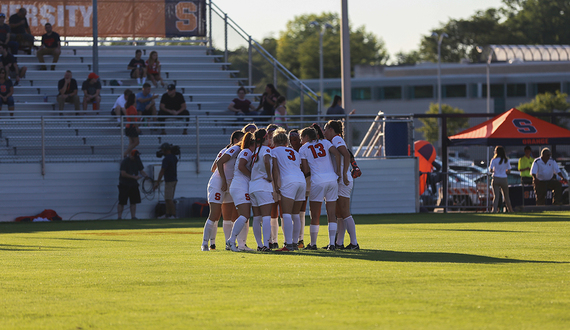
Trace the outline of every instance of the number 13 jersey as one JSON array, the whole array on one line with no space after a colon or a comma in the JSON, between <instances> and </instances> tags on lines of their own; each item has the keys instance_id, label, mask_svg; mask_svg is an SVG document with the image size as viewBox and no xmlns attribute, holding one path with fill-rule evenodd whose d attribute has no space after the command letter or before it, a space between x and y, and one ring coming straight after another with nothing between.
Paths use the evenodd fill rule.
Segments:
<instances>
[{"instance_id":1,"label":"number 13 jersey","mask_svg":"<svg viewBox=\"0 0 570 330\"><path fill-rule=\"evenodd\" d=\"M302 159L306 159L309 165L311 173L311 185L315 184L319 184L324 182L337 181L338 177L335 173L329 149L334 146L327 140L323 139L305 143L299 150Z\"/></svg>"}]
</instances>

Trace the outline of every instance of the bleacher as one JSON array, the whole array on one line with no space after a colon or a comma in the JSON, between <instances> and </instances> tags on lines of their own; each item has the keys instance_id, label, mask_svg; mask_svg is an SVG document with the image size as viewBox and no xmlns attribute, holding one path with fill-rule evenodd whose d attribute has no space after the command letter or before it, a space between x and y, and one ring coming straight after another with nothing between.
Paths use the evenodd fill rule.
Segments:
<instances>
[{"instance_id":1,"label":"bleacher","mask_svg":"<svg viewBox=\"0 0 570 330\"><path fill-rule=\"evenodd\" d=\"M53 161L81 161L87 155L90 161L97 160L104 161L120 159L129 139L121 133L119 120L109 114L117 98L128 88L137 93L143 89L130 75L127 65L138 49L143 50L143 59L147 59L151 51L157 51L162 68L161 73L165 84L175 83L178 91L184 95L191 118L189 123L181 120L167 120L164 127L167 135L160 134L162 128L150 121L141 127L140 145L138 149L148 156L153 154L161 143L167 142L180 145L184 153L199 153L203 156L215 155L219 148L227 143L231 130L240 127L244 122L220 114L226 111L239 86L252 90L256 86L246 86L246 79L237 78L238 71L230 70L230 63L225 63L222 56L210 55L206 46L198 45L168 46L99 46L99 74L102 86L100 110L94 111L89 104L88 110L76 116L73 104L66 104L61 117L57 102L57 85L67 69L71 70L79 86L79 94L82 100L81 85L93 68L93 55L91 46L63 46L61 55L54 71L49 70L52 60L51 56L45 56L48 71L40 71L40 64L34 55L17 55L19 65L29 67L26 76L14 89L15 109L15 118L9 118L6 105L0 113L0 161L36 161L41 155L42 146L40 117L44 116L44 123L46 159ZM151 92L161 95L167 90L159 84L158 88L152 87ZM248 94L248 98L257 105L254 98L259 94ZM188 135L181 134L188 124ZM198 151L196 143L199 139L200 145ZM156 101L159 108L160 96Z\"/></svg>"}]
</instances>

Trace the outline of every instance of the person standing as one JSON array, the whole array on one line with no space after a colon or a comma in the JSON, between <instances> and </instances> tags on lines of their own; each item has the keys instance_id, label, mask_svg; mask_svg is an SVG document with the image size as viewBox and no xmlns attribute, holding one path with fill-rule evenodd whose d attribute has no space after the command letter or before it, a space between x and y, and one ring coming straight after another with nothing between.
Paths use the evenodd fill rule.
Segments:
<instances>
[{"instance_id":1,"label":"person standing","mask_svg":"<svg viewBox=\"0 0 570 330\"><path fill-rule=\"evenodd\" d=\"M59 94L57 98L59 109L61 111L63 111L66 102L75 104L74 105L77 116L80 109L80 99L78 95L78 86L76 80L72 78L72 72L68 69L65 74L63 79L59 80L58 84L58 88ZM62 113L60 112L60 116Z\"/></svg>"},{"instance_id":2,"label":"person standing","mask_svg":"<svg viewBox=\"0 0 570 330\"><path fill-rule=\"evenodd\" d=\"M178 159L172 152L172 146L168 143L163 143L160 148L164 155L162 162L162 166L157 179L154 185L154 189L157 189L163 177L165 182L164 195L166 210L166 214L162 218L176 218L176 209L173 201L177 183L177 167Z\"/></svg>"},{"instance_id":3,"label":"person standing","mask_svg":"<svg viewBox=\"0 0 570 330\"><path fill-rule=\"evenodd\" d=\"M49 22L44 25L46 33L42 35L42 39L40 48L37 53L37 57L40 63L45 63L44 59L44 55L52 55L54 64L58 62L59 57L61 53L61 48L60 35L57 33L52 31L52 26ZM47 70L46 65L42 65L39 70ZM55 65L51 65L51 70L55 70Z\"/></svg>"},{"instance_id":4,"label":"person standing","mask_svg":"<svg viewBox=\"0 0 570 330\"><path fill-rule=\"evenodd\" d=\"M498 212L499 194L502 190L503 199L506 205L508 212L513 212L510 200L508 182L507 176L510 172L510 165L504 149L502 146L497 146L494 152L494 156L490 163L489 170L492 174L492 187L494 196L493 201L493 207L492 212L494 213Z\"/></svg>"},{"instance_id":5,"label":"person standing","mask_svg":"<svg viewBox=\"0 0 570 330\"><path fill-rule=\"evenodd\" d=\"M30 49L31 54L31 47L33 47L34 37L31 33L27 18L26 19L27 12L26 8L21 7L17 13L10 16L9 21L10 26L12 34L19 45ZM13 55L17 55L17 51L16 53Z\"/></svg>"},{"instance_id":6,"label":"person standing","mask_svg":"<svg viewBox=\"0 0 570 330\"><path fill-rule=\"evenodd\" d=\"M135 95L131 92L128 96L126 102L124 106L125 107L127 123L125 127L125 134L129 139L129 144L126 151L126 155L137 146L139 145L139 138L140 130L138 122L139 120L138 113L135 107Z\"/></svg>"},{"instance_id":7,"label":"person standing","mask_svg":"<svg viewBox=\"0 0 570 330\"><path fill-rule=\"evenodd\" d=\"M99 80L99 76L93 72L88 75L88 79L83 82L82 86L82 90L84 94L83 103L83 110L86 111L88 103L93 103L93 110L98 110L101 99L100 94L101 88L101 84Z\"/></svg>"},{"instance_id":8,"label":"person standing","mask_svg":"<svg viewBox=\"0 0 570 330\"><path fill-rule=\"evenodd\" d=\"M525 155L519 159L518 164L518 169L520 172L521 180L523 184L530 185L532 184L532 175L530 174L530 170L534 161L534 159L532 156L532 150L530 146L525 146L524 151Z\"/></svg>"},{"instance_id":9,"label":"person standing","mask_svg":"<svg viewBox=\"0 0 570 330\"><path fill-rule=\"evenodd\" d=\"M147 75L147 71L145 62L142 58L142 52L139 48L135 53L135 58L131 59L130 63L128 64L127 69L131 70L130 76L137 79L137 84L140 85L145 83Z\"/></svg>"},{"instance_id":10,"label":"person standing","mask_svg":"<svg viewBox=\"0 0 570 330\"><path fill-rule=\"evenodd\" d=\"M117 207L118 215L118 219L122 219L122 214L127 201L130 200L130 205L131 219L136 219L136 204L140 204L141 200L138 181L136 181L142 177L148 177L144 170L144 167L139 157L140 153L135 149L130 152L128 156L121 162L120 169L119 186L118 184L119 194L119 202Z\"/></svg>"},{"instance_id":11,"label":"person standing","mask_svg":"<svg viewBox=\"0 0 570 330\"><path fill-rule=\"evenodd\" d=\"M545 147L541 152L541 157L536 159L533 163L530 171L533 177L533 182L536 199L536 205L545 205L546 194L547 190L554 190L553 204L558 205L562 205L562 185L557 179L556 174L563 178L563 176L556 162L551 157L551 150Z\"/></svg>"}]
</instances>

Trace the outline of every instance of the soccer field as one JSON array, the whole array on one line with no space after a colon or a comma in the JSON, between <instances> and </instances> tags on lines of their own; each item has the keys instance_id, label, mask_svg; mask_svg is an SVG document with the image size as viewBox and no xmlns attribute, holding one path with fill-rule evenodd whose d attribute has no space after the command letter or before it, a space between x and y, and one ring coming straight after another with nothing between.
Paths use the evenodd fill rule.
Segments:
<instances>
[{"instance_id":1,"label":"soccer field","mask_svg":"<svg viewBox=\"0 0 570 330\"><path fill-rule=\"evenodd\" d=\"M218 251L200 252L204 219L113 221L87 221L48 223L0 223L0 329L368 329L570 329L570 212L530 214L423 214L355 216L361 251L300 251L284 253L231 252L223 249L223 231L218 229ZM319 247L327 245L326 226L320 226ZM251 227L247 245L256 246Z\"/></svg>"}]
</instances>

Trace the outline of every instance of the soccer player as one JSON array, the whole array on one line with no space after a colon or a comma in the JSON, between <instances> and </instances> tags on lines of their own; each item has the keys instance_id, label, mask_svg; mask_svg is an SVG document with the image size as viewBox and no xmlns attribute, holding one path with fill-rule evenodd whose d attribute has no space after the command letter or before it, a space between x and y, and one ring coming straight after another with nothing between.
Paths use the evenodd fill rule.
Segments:
<instances>
[{"instance_id":1,"label":"soccer player","mask_svg":"<svg viewBox=\"0 0 570 330\"><path fill-rule=\"evenodd\" d=\"M341 179L338 184L337 214L341 217L342 221L338 222L337 238L335 243L338 248L343 249L359 250L360 248L358 244L355 229L355 222L350 211L350 201L353 185L353 176L349 173L350 165L350 155L345 142L342 136L343 132L343 122L336 120L330 120L325 126L325 136L339 152L342 157L340 164L341 174ZM350 239L350 244L344 247L344 242L345 230L349 233Z\"/></svg>"},{"instance_id":2,"label":"soccer player","mask_svg":"<svg viewBox=\"0 0 570 330\"><path fill-rule=\"evenodd\" d=\"M319 223L322 201L326 200L326 208L328 220L329 238L329 243L325 248L328 250L335 250L335 238L337 227L335 214L336 208L336 201L338 198L338 185L337 180L340 175L340 155L334 146L326 139L319 139L316 130L310 126L301 131L301 140L303 144L300 150L302 169L306 177L311 176L311 190L309 195L311 223L310 230L311 244L307 245L306 249L313 250L317 249L316 245L319 229ZM332 162L331 155L334 156L337 163L336 172Z\"/></svg>"},{"instance_id":3,"label":"soccer player","mask_svg":"<svg viewBox=\"0 0 570 330\"><path fill-rule=\"evenodd\" d=\"M310 177L305 178L306 186L305 201L302 203L299 215L300 215L301 224L301 228L299 236L298 247L300 249L304 248L304 236L306 209L310 188ZM301 141L298 129L293 129L289 131L289 143L290 147L294 149L295 151L299 152L301 145Z\"/></svg>"},{"instance_id":4,"label":"soccer player","mask_svg":"<svg viewBox=\"0 0 570 330\"><path fill-rule=\"evenodd\" d=\"M204 226L203 241L201 249L203 251L215 250L216 248L215 242L217 231L219 218L223 213L223 224L228 220L231 229L233 211L235 207L228 191L222 191L222 178L217 166L219 160L224 156L227 149L236 146L238 148L244 133L240 131L234 131L231 136L230 140L230 144L221 150L213 163L211 168L212 174L207 187L208 199L210 210L209 216ZM226 205L230 207L229 211L223 212L223 205ZM227 166L231 162L226 162L221 167ZM235 155L237 156L239 152L235 151Z\"/></svg>"}]
</instances>

